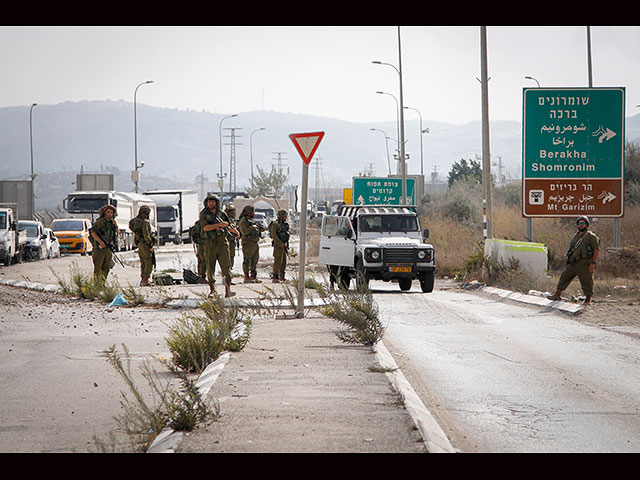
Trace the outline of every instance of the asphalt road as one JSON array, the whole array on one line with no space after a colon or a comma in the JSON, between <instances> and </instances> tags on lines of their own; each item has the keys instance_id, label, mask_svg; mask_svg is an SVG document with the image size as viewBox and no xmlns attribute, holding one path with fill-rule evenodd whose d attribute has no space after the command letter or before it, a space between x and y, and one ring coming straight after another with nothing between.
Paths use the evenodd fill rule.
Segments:
<instances>
[{"instance_id":1,"label":"asphalt road","mask_svg":"<svg viewBox=\"0 0 640 480\"><path fill-rule=\"evenodd\" d=\"M416 285L410 293L399 293L395 284L371 283L386 326L385 342L396 355L398 364L456 447L465 452L640 452L640 342L635 338L578 322L568 315L514 303L475 293L467 293L439 288L431 294L421 294Z\"/></svg>"}]
</instances>

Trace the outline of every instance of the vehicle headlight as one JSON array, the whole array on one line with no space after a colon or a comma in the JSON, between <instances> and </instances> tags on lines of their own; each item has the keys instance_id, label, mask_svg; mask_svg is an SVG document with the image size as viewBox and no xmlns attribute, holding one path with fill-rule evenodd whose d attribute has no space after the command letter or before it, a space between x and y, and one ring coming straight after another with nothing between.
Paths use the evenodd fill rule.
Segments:
<instances>
[{"instance_id":1,"label":"vehicle headlight","mask_svg":"<svg viewBox=\"0 0 640 480\"><path fill-rule=\"evenodd\" d=\"M418 261L429 262L433 260L433 250L431 249L419 249L417 253Z\"/></svg>"},{"instance_id":2,"label":"vehicle headlight","mask_svg":"<svg viewBox=\"0 0 640 480\"><path fill-rule=\"evenodd\" d=\"M364 253L365 259L368 262L380 262L381 260L381 252L379 248L366 248Z\"/></svg>"}]
</instances>

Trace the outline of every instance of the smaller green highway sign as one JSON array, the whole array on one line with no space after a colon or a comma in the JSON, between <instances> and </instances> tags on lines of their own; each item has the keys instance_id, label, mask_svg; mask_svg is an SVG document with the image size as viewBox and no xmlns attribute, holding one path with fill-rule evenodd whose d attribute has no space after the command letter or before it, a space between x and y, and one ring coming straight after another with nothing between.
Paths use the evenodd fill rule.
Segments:
<instances>
[{"instance_id":1,"label":"smaller green highway sign","mask_svg":"<svg viewBox=\"0 0 640 480\"><path fill-rule=\"evenodd\" d=\"M402 178L374 177L353 177L353 205L402 205ZM407 178L407 203L411 205L415 204L415 178Z\"/></svg>"}]
</instances>

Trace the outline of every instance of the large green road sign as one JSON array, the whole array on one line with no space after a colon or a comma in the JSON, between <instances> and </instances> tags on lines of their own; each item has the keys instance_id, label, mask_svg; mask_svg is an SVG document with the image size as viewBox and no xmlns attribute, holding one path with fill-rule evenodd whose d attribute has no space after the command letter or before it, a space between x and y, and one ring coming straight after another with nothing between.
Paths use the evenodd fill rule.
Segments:
<instances>
[{"instance_id":1,"label":"large green road sign","mask_svg":"<svg viewBox=\"0 0 640 480\"><path fill-rule=\"evenodd\" d=\"M402 178L374 177L353 177L353 205L402 205ZM415 178L407 178L407 203L411 205L415 204Z\"/></svg>"},{"instance_id":2,"label":"large green road sign","mask_svg":"<svg viewBox=\"0 0 640 480\"><path fill-rule=\"evenodd\" d=\"M574 216L582 214L612 217L623 216L624 145L625 139L625 88L528 88L523 91L523 210L524 216Z\"/></svg>"}]
</instances>

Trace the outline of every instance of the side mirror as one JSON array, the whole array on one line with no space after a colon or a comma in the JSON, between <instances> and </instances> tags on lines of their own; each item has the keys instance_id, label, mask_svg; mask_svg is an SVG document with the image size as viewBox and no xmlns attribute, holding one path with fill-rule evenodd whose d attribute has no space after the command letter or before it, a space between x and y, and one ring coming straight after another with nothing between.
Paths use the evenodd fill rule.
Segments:
<instances>
[{"instance_id":1,"label":"side mirror","mask_svg":"<svg viewBox=\"0 0 640 480\"><path fill-rule=\"evenodd\" d=\"M424 229L423 233L423 237L426 241L427 238L429 238L429 233L430 235L429 229Z\"/></svg>"},{"instance_id":2,"label":"side mirror","mask_svg":"<svg viewBox=\"0 0 640 480\"><path fill-rule=\"evenodd\" d=\"M350 239L353 237L353 233L351 229L349 229L346 235L347 238Z\"/></svg>"}]
</instances>

